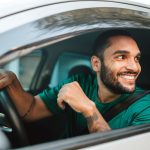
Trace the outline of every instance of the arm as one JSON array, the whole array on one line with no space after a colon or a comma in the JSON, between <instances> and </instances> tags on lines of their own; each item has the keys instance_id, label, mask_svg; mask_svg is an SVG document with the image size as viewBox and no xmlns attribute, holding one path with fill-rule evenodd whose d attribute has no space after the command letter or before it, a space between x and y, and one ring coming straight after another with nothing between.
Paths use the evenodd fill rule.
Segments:
<instances>
[{"instance_id":1,"label":"arm","mask_svg":"<svg viewBox=\"0 0 150 150\"><path fill-rule=\"evenodd\" d=\"M87 114L83 115L86 117L88 125L88 128L90 133L97 132L101 132L111 130L111 129L107 123L97 109L95 105L92 106L94 107L90 110L88 110Z\"/></svg>"},{"instance_id":2,"label":"arm","mask_svg":"<svg viewBox=\"0 0 150 150\"><path fill-rule=\"evenodd\" d=\"M13 72L7 71L1 71L0 74L0 89L5 88L16 106L17 109L20 115L20 116L24 116L27 112L29 113L24 117L24 120L29 121L34 121L42 118L48 116L52 115L52 114L46 107L42 100L37 96L34 97L30 94L24 91L21 85L16 76ZM33 103L33 100L35 100L35 102L32 108L29 112L28 111L32 103Z\"/></svg>"},{"instance_id":3,"label":"arm","mask_svg":"<svg viewBox=\"0 0 150 150\"><path fill-rule=\"evenodd\" d=\"M78 112L82 113L85 118L87 119L88 127L90 132L99 132L111 130L109 126L97 109L94 102L92 101L86 96L78 83L79 82L73 82L68 84L67 84L63 86L59 92L57 101L59 106L60 106L63 110L65 106L64 103L68 103L69 106L77 112Z\"/></svg>"}]
</instances>

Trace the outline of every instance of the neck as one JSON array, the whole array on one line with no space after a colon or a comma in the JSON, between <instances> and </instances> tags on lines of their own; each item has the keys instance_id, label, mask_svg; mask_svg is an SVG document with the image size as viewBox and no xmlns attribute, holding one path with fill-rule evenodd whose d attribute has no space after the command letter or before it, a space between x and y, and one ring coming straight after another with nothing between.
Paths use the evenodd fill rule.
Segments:
<instances>
[{"instance_id":1,"label":"neck","mask_svg":"<svg viewBox=\"0 0 150 150\"><path fill-rule=\"evenodd\" d=\"M115 94L107 90L105 90L101 88L99 88L98 91L98 95L99 99L102 103L106 103L111 102L118 98L119 96L120 98L120 94Z\"/></svg>"}]
</instances>

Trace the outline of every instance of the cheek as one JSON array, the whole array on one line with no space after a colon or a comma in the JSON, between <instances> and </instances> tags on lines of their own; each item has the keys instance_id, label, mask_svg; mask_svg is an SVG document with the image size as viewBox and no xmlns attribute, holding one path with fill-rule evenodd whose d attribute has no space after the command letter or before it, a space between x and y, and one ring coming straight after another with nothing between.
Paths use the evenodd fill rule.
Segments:
<instances>
[{"instance_id":1,"label":"cheek","mask_svg":"<svg viewBox=\"0 0 150 150\"><path fill-rule=\"evenodd\" d=\"M141 65L139 63L139 75L141 71Z\"/></svg>"},{"instance_id":2,"label":"cheek","mask_svg":"<svg viewBox=\"0 0 150 150\"><path fill-rule=\"evenodd\" d=\"M116 63L112 62L111 65L110 63L108 67L110 71L111 71L113 75L117 76L121 69L122 67L123 69L123 64L121 63Z\"/></svg>"}]
</instances>

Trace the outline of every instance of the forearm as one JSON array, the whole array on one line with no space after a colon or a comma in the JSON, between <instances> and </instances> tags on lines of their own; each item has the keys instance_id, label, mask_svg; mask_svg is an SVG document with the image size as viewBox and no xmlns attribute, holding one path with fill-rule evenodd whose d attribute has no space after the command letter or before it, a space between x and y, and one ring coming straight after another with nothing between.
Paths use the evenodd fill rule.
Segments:
<instances>
[{"instance_id":1,"label":"forearm","mask_svg":"<svg viewBox=\"0 0 150 150\"><path fill-rule=\"evenodd\" d=\"M19 114L25 121L29 121L29 122L41 119L41 118L46 117L50 115L52 115L46 107L44 103L42 101L38 96L34 97L34 96L30 94L25 91L24 90L21 85L17 78L13 81L13 83L6 87L6 89L16 107Z\"/></svg>"},{"instance_id":2,"label":"forearm","mask_svg":"<svg viewBox=\"0 0 150 150\"><path fill-rule=\"evenodd\" d=\"M86 118L87 118L88 127L90 132L99 132L106 131L110 130L110 128L106 121L104 119L99 112L96 107L94 102L89 99L85 94L80 86L78 82L74 81L74 82L64 85L60 90L58 94L57 102L61 109L62 108L63 110L64 106L64 103L67 103L74 111L82 113L82 115Z\"/></svg>"},{"instance_id":3,"label":"forearm","mask_svg":"<svg viewBox=\"0 0 150 150\"><path fill-rule=\"evenodd\" d=\"M6 89L8 93L16 107L20 115L20 116L24 116L24 115L27 111L31 104L33 100L33 96L28 93L24 91L20 83L17 78L13 81L13 82L6 87Z\"/></svg>"},{"instance_id":4,"label":"forearm","mask_svg":"<svg viewBox=\"0 0 150 150\"><path fill-rule=\"evenodd\" d=\"M13 72L9 71L0 70L0 89L6 89L8 93L16 107L20 115L24 120L29 121L34 121L50 115L52 115L52 114L47 108L44 103L40 98L41 97L35 96L34 98L34 96L30 94L25 91L24 90L21 85L15 74Z\"/></svg>"},{"instance_id":5,"label":"forearm","mask_svg":"<svg viewBox=\"0 0 150 150\"><path fill-rule=\"evenodd\" d=\"M88 128L90 133L96 132L100 132L107 131L111 130L111 129L108 124L104 119L97 109L95 105L93 105L92 108L85 116L87 120L87 122Z\"/></svg>"}]
</instances>

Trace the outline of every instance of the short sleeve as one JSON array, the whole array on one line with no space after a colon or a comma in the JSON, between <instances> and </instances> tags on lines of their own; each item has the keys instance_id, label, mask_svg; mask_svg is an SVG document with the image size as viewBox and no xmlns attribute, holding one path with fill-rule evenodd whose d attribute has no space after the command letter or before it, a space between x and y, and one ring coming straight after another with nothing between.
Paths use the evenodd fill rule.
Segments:
<instances>
[{"instance_id":1,"label":"short sleeve","mask_svg":"<svg viewBox=\"0 0 150 150\"><path fill-rule=\"evenodd\" d=\"M51 88L49 87L45 89L42 93L38 94L43 101L47 107L53 114L57 114L63 111L58 107L57 102L57 96L60 89L63 85L60 85L54 88Z\"/></svg>"},{"instance_id":2,"label":"short sleeve","mask_svg":"<svg viewBox=\"0 0 150 150\"><path fill-rule=\"evenodd\" d=\"M80 85L80 81L82 81L83 75L78 74L76 75L75 75L66 80L57 86L53 88L51 88L49 87L44 90L39 94L38 95L43 101L47 107L53 114L57 114L63 111L57 104L57 96L59 92L59 91L62 87L63 85L74 81L78 81Z\"/></svg>"}]
</instances>

